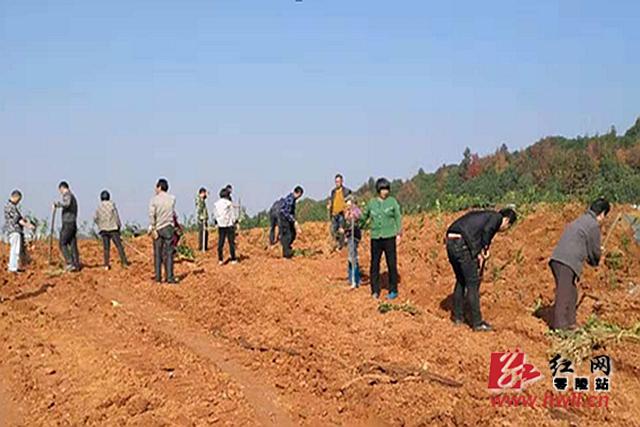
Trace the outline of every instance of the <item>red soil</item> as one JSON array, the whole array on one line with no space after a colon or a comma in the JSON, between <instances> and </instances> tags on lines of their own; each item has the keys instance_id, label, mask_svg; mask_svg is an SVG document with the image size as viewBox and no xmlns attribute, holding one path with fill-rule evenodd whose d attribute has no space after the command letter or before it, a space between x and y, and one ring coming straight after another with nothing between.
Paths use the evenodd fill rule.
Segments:
<instances>
[{"instance_id":1,"label":"red soil","mask_svg":"<svg viewBox=\"0 0 640 427\"><path fill-rule=\"evenodd\" d=\"M128 250L134 266L124 271L117 265L109 272L100 269L101 248L97 242L81 242L81 256L87 267L80 274L52 275L47 263L47 244L39 243L34 250L35 261L28 272L13 278L0 272L0 424L15 425L311 425L516 425L640 425L640 346L628 342L614 343L603 352L612 356L615 365L608 409L493 408L487 388L490 353L521 348L545 377L528 390L539 396L552 389L547 366L551 343L544 321L531 315L537 300L553 302L553 283L546 261L564 226L581 211L578 206L538 207L529 212L513 230L496 238L482 289L483 315L498 331L481 335L451 324L447 304L453 281L441 238L453 215L408 217L399 251L401 303L408 300L421 311L415 316L402 312L380 314L366 287L351 292L346 282L346 253L331 253L326 224L307 224L296 246L312 254L289 261L280 259L278 248L267 249L265 230L243 231L238 240L242 263L219 267L212 252L192 263L178 263L176 272L184 278L179 286L159 286L152 283L151 246L147 237L131 241L148 259ZM585 299L578 312L582 322L595 310L601 318L627 326L639 321L640 292L629 283L640 285L640 249L631 239L615 289L611 285L606 267L587 270L579 289L601 300ZM621 247L622 234L632 235L624 222L616 230L610 246ZM361 248L363 265L368 266L368 243ZM7 263L5 247L0 262ZM588 373L585 363L578 371Z\"/></svg>"}]
</instances>

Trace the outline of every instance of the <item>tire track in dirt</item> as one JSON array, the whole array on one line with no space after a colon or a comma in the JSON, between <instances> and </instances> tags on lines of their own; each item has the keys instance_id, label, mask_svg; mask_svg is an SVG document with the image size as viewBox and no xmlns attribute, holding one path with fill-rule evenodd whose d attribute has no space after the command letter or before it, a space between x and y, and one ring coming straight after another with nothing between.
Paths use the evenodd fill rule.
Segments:
<instances>
[{"instance_id":1,"label":"tire track in dirt","mask_svg":"<svg viewBox=\"0 0 640 427\"><path fill-rule=\"evenodd\" d=\"M129 294L125 294L111 287L100 287L97 291L103 298L121 303L122 308L154 329L163 333L185 346L198 356L209 361L225 373L242 388L245 397L255 412L258 419L263 425L286 426L291 426L295 425L285 410L278 401L276 390L259 382L252 373L231 359L232 352L219 342L214 342L209 334L203 331L202 328L190 321L178 311L150 301L142 301ZM135 312L127 307L136 307Z\"/></svg>"},{"instance_id":2,"label":"tire track in dirt","mask_svg":"<svg viewBox=\"0 0 640 427\"><path fill-rule=\"evenodd\" d=\"M154 331L144 323L115 309L110 302L98 294L93 286L77 283L74 277L71 283L61 284L60 289L37 300L13 302L7 315L13 325L19 324L32 331L28 337L9 336L8 346L10 362L14 367L13 390L27 391L28 398L25 402L31 409L27 426L58 422L71 425L109 422L142 425L192 425L193 420L208 424L224 419L232 419L238 425L257 425L256 418L243 396L239 386L228 379L206 359L198 356L163 333ZM55 356L41 352L41 343L49 343ZM166 366L175 367L175 371L164 372Z\"/></svg>"}]
</instances>

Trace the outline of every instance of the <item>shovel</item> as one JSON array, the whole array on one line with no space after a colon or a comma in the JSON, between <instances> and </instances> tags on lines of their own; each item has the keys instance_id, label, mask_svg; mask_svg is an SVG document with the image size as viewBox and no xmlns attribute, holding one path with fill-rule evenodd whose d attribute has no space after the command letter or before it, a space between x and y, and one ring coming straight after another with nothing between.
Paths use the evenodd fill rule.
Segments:
<instances>
[{"instance_id":1,"label":"shovel","mask_svg":"<svg viewBox=\"0 0 640 427\"><path fill-rule=\"evenodd\" d=\"M609 241L611 237L616 226L621 219L622 217L622 213L619 213L616 217L610 228L602 245L602 246L606 251L607 244Z\"/></svg>"},{"instance_id":2,"label":"shovel","mask_svg":"<svg viewBox=\"0 0 640 427\"><path fill-rule=\"evenodd\" d=\"M351 234L350 238L351 244L351 248L355 249L355 219L352 213L351 220ZM351 276L351 282L352 287L356 288L356 277L355 279L357 265L356 267L355 259L352 259L351 262L352 273Z\"/></svg>"},{"instance_id":3,"label":"shovel","mask_svg":"<svg viewBox=\"0 0 640 427\"><path fill-rule=\"evenodd\" d=\"M54 207L52 211L52 215L50 232L49 239L49 250L48 259L49 265L53 265L53 243L54 229L56 213L56 207Z\"/></svg>"}]
</instances>

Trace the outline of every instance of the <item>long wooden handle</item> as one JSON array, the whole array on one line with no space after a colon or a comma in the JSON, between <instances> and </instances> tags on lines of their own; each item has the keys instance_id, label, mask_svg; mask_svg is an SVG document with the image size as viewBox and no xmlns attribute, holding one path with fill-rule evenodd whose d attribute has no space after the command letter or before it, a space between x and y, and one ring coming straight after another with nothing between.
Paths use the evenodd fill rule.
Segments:
<instances>
[{"instance_id":1,"label":"long wooden handle","mask_svg":"<svg viewBox=\"0 0 640 427\"><path fill-rule=\"evenodd\" d=\"M605 249L606 248L609 241L617 224L621 219L622 217L622 213L619 213L616 217L610 228L602 245Z\"/></svg>"},{"instance_id":2,"label":"long wooden handle","mask_svg":"<svg viewBox=\"0 0 640 427\"><path fill-rule=\"evenodd\" d=\"M52 213L51 226L49 240L49 264L51 265L53 261L53 241L54 229L56 213L56 209L54 206Z\"/></svg>"}]
</instances>

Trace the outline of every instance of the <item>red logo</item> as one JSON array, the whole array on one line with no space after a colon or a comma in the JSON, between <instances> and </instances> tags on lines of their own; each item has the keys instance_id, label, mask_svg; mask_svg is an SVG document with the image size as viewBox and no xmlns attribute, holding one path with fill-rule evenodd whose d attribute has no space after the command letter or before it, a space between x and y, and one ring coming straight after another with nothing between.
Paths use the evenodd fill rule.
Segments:
<instances>
[{"instance_id":1,"label":"red logo","mask_svg":"<svg viewBox=\"0 0 640 427\"><path fill-rule=\"evenodd\" d=\"M532 364L526 363L526 355L518 350L514 352L506 352L492 353L491 357L489 377L489 390L496 391L501 391L510 390L521 391L528 385L542 378L542 374Z\"/></svg>"}]
</instances>

